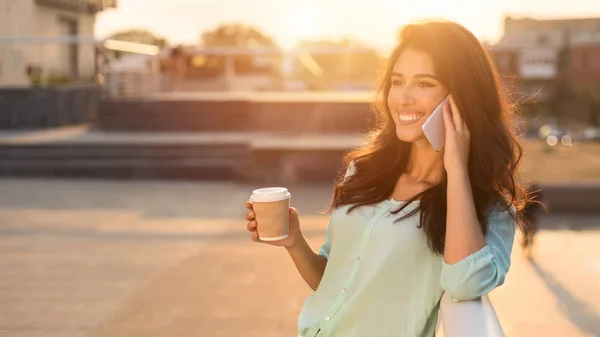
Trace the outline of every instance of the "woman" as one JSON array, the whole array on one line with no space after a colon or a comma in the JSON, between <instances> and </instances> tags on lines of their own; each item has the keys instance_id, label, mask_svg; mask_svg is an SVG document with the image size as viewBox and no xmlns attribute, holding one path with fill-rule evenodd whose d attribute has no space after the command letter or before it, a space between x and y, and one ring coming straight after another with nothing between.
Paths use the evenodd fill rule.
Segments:
<instances>
[{"instance_id":1,"label":"woman","mask_svg":"<svg viewBox=\"0 0 600 337\"><path fill-rule=\"evenodd\" d=\"M502 284L509 268L516 221L516 212L522 200L521 189L514 179L522 150L510 124L510 108L502 91L498 75L484 47L470 32L458 24L449 22L429 22L408 25L400 32L399 43L391 55L385 75L378 89L376 107L378 126L367 145L348 153L346 177L336 185L330 210L333 210L325 241L315 254L301 234L297 210L290 208L290 237L268 244L286 247L301 275L315 293L305 301L297 324L300 336L434 336L439 302L444 290L456 301L476 299ZM424 136L421 126L439 103L449 95L450 100L444 107L446 142L443 152L436 152ZM254 241L261 242L257 235L252 206L248 201L246 219Z\"/></svg>"}]
</instances>

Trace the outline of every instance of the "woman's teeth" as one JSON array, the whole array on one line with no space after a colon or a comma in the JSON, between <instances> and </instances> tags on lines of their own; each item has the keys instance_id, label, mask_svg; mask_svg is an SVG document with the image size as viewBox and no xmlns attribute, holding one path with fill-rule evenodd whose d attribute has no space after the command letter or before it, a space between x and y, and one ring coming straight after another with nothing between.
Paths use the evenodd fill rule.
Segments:
<instances>
[{"instance_id":1,"label":"woman's teeth","mask_svg":"<svg viewBox=\"0 0 600 337\"><path fill-rule=\"evenodd\" d=\"M415 121L421 118L422 116L422 114L415 114L407 115L399 114L398 117L400 120L405 121Z\"/></svg>"}]
</instances>

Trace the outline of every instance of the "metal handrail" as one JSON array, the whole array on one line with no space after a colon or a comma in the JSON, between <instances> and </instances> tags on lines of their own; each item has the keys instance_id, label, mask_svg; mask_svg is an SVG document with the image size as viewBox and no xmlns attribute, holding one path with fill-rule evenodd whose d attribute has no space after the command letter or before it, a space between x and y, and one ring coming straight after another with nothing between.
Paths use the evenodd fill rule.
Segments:
<instances>
[{"instance_id":1,"label":"metal handrail","mask_svg":"<svg viewBox=\"0 0 600 337\"><path fill-rule=\"evenodd\" d=\"M454 302L447 293L443 294L440 304L440 316L441 328L438 329L438 333L442 332L444 337L504 337L504 333L493 306L487 295L477 300Z\"/></svg>"}]
</instances>

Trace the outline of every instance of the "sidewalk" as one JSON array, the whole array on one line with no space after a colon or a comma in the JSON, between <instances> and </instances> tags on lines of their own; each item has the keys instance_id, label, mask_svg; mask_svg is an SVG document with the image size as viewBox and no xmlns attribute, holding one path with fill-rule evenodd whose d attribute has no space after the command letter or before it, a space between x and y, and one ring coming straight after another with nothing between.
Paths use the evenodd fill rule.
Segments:
<instances>
[{"instance_id":1,"label":"sidewalk","mask_svg":"<svg viewBox=\"0 0 600 337\"><path fill-rule=\"evenodd\" d=\"M304 300L311 292L300 278L285 250L251 242L245 229L243 204L249 187L223 183L195 183L19 180L1 180L0 201L0 337L71 337L200 336L233 337L295 336L297 316ZM600 216L583 218L554 217L546 219L552 230L540 230L535 249L535 265L522 258L518 245L513 251L513 263L505 285L492 293L491 297L508 337L542 336L547 337L587 337L600 335L600 230L590 225L588 230L574 231L569 229L569 221L600 222ZM300 210L302 225L314 249L323 241L328 218L315 213L326 204L330 192L327 186L294 189L292 203Z\"/></svg>"}]
</instances>

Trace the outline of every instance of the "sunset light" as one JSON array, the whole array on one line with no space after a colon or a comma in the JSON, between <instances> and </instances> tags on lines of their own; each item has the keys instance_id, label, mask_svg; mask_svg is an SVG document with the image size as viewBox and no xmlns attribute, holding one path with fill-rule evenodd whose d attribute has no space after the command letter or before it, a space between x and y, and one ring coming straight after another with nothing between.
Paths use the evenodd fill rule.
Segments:
<instances>
[{"instance_id":1,"label":"sunset light","mask_svg":"<svg viewBox=\"0 0 600 337\"><path fill-rule=\"evenodd\" d=\"M0 336L103 337L125 336L306 337L600 337L600 45L600 0L0 0Z\"/></svg>"},{"instance_id":2,"label":"sunset light","mask_svg":"<svg viewBox=\"0 0 600 337\"><path fill-rule=\"evenodd\" d=\"M282 30L285 37L281 44L289 48L302 39L313 38L323 33L320 22L318 21L312 8L307 5L301 3L292 6L294 10L290 10L288 17L285 21L285 25Z\"/></svg>"}]
</instances>

